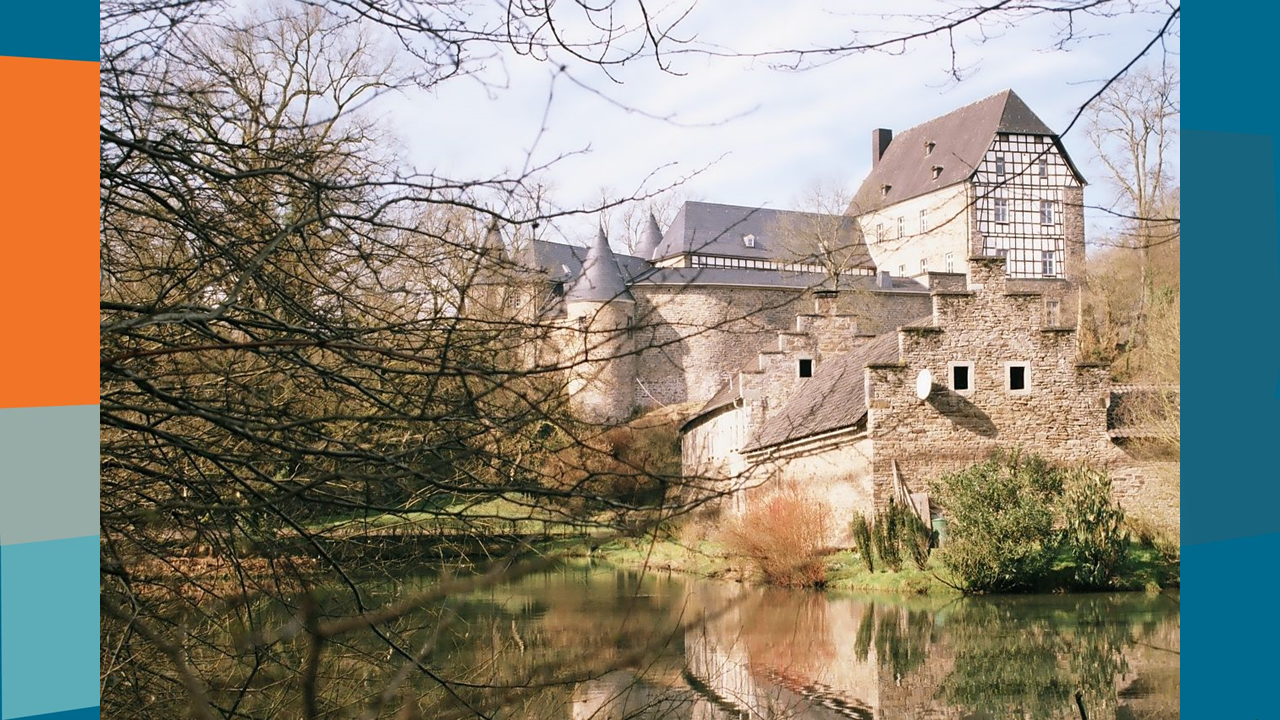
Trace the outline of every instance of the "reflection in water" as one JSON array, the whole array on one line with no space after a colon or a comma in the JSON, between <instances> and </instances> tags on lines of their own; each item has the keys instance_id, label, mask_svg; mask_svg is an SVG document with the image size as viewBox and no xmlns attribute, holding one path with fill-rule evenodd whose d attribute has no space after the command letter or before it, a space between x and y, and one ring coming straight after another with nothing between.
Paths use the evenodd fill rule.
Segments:
<instances>
[{"instance_id":1,"label":"reflection in water","mask_svg":"<svg viewBox=\"0 0 1280 720\"><path fill-rule=\"evenodd\" d=\"M749 718L1079 718L1082 705L1090 720L1178 717L1179 615L1176 595L1113 594L962 599L933 599L791 591L579 565L564 567L421 610L386 629L405 644L422 648L431 673L450 682L448 691L425 673L409 673L392 697L384 698L380 717L395 717L404 706L416 709L420 717L585 718L691 718L702 720ZM366 707L403 663L375 641L354 637L350 644L329 646L321 678L325 698L337 717L355 716L339 708ZM238 709L248 717L287 717L296 702L295 688L263 681L264 692L243 697ZM426 578L391 582L383 599L393 599L432 581ZM277 648L283 660L299 664L305 645Z\"/></svg>"},{"instance_id":2,"label":"reflection in water","mask_svg":"<svg viewBox=\"0 0 1280 720\"><path fill-rule=\"evenodd\" d=\"M494 618L518 597L530 597L541 610L524 621L540 642L569 644L596 661L608 661L598 676L572 683L568 701L560 710L540 703L503 707L502 716L593 718L897 718L901 717L984 718L1006 717L1079 718L1082 705L1090 718L1177 717L1179 616L1176 597L1129 594L936 600L872 596L841 596L657 576L645 577L603 569L580 568L495 591L456 609L473 623Z\"/></svg>"}]
</instances>

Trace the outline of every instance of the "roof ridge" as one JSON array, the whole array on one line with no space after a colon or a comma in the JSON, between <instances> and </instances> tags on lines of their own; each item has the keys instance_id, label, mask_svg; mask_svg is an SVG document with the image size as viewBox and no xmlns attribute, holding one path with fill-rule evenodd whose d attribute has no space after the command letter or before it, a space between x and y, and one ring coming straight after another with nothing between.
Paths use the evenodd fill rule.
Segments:
<instances>
[{"instance_id":1,"label":"roof ridge","mask_svg":"<svg viewBox=\"0 0 1280 720\"><path fill-rule=\"evenodd\" d=\"M1010 87L979 99L973 101L965 105L953 109L945 113L908 127L900 131L894 131L895 140L898 135L904 135L931 123L938 121L971 108L975 106L993 99L1002 94L1010 94L1017 95Z\"/></svg>"}]
</instances>

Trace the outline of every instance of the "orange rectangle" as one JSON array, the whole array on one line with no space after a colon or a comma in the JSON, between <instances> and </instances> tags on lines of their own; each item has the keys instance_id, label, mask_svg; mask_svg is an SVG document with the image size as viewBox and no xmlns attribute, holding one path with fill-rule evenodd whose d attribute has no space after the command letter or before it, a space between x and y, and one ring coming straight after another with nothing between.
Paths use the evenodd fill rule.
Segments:
<instances>
[{"instance_id":1,"label":"orange rectangle","mask_svg":"<svg viewBox=\"0 0 1280 720\"><path fill-rule=\"evenodd\" d=\"M0 118L0 208L0 408L95 404L99 400L98 345L99 245L98 241L98 175L99 65L92 62L0 57L0 97L4 98Z\"/></svg>"}]
</instances>

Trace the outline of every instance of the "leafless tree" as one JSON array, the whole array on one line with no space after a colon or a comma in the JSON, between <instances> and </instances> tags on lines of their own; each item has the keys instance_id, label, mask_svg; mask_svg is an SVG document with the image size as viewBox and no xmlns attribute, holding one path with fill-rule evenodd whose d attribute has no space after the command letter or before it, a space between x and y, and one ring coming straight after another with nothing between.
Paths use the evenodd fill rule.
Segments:
<instances>
[{"instance_id":1,"label":"leafless tree","mask_svg":"<svg viewBox=\"0 0 1280 720\"><path fill-rule=\"evenodd\" d=\"M1178 217L1160 214L1161 207L1168 207L1168 194L1175 186L1170 160L1178 132L1178 118L1180 113L1179 82L1176 69L1167 67L1139 69L1115 81L1089 109L1087 134L1101 163L1109 170L1107 180L1116 193L1115 208L1128 219L1126 236L1141 258L1139 318L1148 311L1152 289L1151 248L1171 241L1177 231Z\"/></svg>"},{"instance_id":2,"label":"leafless tree","mask_svg":"<svg viewBox=\"0 0 1280 720\"><path fill-rule=\"evenodd\" d=\"M773 229L781 243L783 259L795 266L821 275L823 286L834 290L842 287L842 280L857 275L864 275L873 264L860 227L852 214L846 214L851 199L844 190L832 184L818 184L813 185L799 203L799 212L780 213Z\"/></svg>"},{"instance_id":3,"label":"leafless tree","mask_svg":"<svg viewBox=\"0 0 1280 720\"><path fill-rule=\"evenodd\" d=\"M450 178L406 166L371 108L379 96L407 86L430 89L464 76L496 86L485 67L502 53L605 72L638 60L669 70L671 53L696 50L677 33L683 15L620 5L303 1L245 14L214 0L110 0L101 4L101 319L103 715L107 717L312 717L390 712L487 715L504 702L638 661L632 652L606 659L588 651L522 668L508 684L488 682L432 661L436 642L451 622L438 603L461 593L536 570L552 562L524 539L568 530L592 540L654 528L716 495L709 483L631 457L599 429L577 421L564 403L564 365L530 365L527 348L549 340L558 328L542 320L538 283L518 250L558 218L650 200L662 187L587 207L559 209L547 200L544 163L527 162L509 176ZM427 549L447 568L480 570L405 594L392 581ZM899 43L948 32L968 21L947 15L921 21L940 25L895 39ZM831 56L877 49L879 42L828 49ZM994 4L977 17L1000 17L1004 4Z\"/></svg>"}]
</instances>

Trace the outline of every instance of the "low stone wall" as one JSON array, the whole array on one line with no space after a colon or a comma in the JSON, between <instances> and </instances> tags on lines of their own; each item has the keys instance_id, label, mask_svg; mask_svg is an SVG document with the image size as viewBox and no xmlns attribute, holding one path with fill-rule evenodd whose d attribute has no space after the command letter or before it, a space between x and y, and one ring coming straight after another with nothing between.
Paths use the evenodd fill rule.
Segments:
<instances>
[{"instance_id":1,"label":"low stone wall","mask_svg":"<svg viewBox=\"0 0 1280 720\"><path fill-rule=\"evenodd\" d=\"M1180 536L1180 463L1172 461L1132 461L1114 466L1108 471L1112 481L1113 495L1129 516L1149 524L1155 528L1176 538Z\"/></svg>"}]
</instances>

